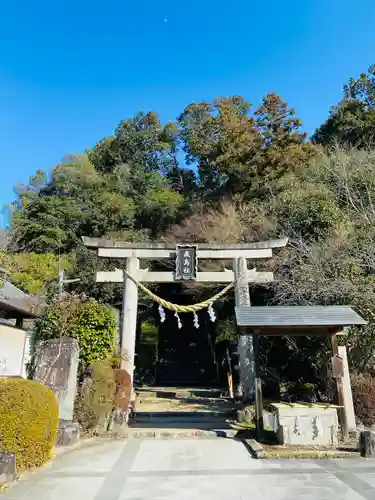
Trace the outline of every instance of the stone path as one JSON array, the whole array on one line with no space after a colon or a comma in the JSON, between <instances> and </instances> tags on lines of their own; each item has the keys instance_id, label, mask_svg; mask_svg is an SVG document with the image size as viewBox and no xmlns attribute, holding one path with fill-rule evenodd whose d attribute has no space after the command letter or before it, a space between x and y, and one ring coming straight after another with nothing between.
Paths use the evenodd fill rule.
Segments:
<instances>
[{"instance_id":1,"label":"stone path","mask_svg":"<svg viewBox=\"0 0 375 500\"><path fill-rule=\"evenodd\" d=\"M375 461L360 459L351 459L327 461L269 461L252 459L241 442L229 439L199 439L149 440L107 441L59 456L54 462L35 473L31 474L4 494L0 494L0 500L186 500L287 500L298 498L305 500L375 500Z\"/></svg>"}]
</instances>

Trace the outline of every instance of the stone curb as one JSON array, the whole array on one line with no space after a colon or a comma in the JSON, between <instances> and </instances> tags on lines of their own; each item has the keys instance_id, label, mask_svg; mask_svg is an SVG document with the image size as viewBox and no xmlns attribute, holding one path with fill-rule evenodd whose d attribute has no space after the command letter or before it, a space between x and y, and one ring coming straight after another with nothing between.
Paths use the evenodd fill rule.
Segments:
<instances>
[{"instance_id":1,"label":"stone curb","mask_svg":"<svg viewBox=\"0 0 375 500\"><path fill-rule=\"evenodd\" d=\"M128 432L124 432L120 437L120 439L170 439L193 438L215 437L228 438L232 438L236 437L238 431L231 429L224 429L204 430L200 429L172 430L147 430L135 429L130 427ZM115 434L112 438L116 438Z\"/></svg>"},{"instance_id":2,"label":"stone curb","mask_svg":"<svg viewBox=\"0 0 375 500\"><path fill-rule=\"evenodd\" d=\"M242 439L242 441L245 446L255 459L263 459L265 456L265 451L261 445L254 439Z\"/></svg>"},{"instance_id":3,"label":"stone curb","mask_svg":"<svg viewBox=\"0 0 375 500\"><path fill-rule=\"evenodd\" d=\"M56 457L84 447L92 446L101 442L102 437L93 437L91 438L81 438L72 444L64 446L65 445L58 445L53 448L52 452L52 456L51 461Z\"/></svg>"}]
</instances>

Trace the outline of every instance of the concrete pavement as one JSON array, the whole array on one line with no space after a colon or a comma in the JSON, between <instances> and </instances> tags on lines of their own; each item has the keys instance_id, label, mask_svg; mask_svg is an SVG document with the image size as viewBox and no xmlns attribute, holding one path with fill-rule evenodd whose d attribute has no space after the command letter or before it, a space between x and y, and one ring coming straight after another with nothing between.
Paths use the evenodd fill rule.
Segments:
<instances>
[{"instance_id":1,"label":"concrete pavement","mask_svg":"<svg viewBox=\"0 0 375 500\"><path fill-rule=\"evenodd\" d=\"M165 440L131 439L125 441L106 441L59 456L50 464L35 473L28 475L6 493L0 495L0 500L187 500L201 500L289 500L296 497L305 500L375 500L375 462L359 458L327 461L298 460L273 461L252 459L242 443L231 439L210 438Z\"/></svg>"}]
</instances>

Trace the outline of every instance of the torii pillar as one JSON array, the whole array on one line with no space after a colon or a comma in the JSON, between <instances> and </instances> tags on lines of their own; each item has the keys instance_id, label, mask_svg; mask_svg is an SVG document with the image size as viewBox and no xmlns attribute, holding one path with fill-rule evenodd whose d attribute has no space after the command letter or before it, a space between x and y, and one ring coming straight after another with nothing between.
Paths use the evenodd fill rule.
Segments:
<instances>
[{"instance_id":1,"label":"torii pillar","mask_svg":"<svg viewBox=\"0 0 375 500\"><path fill-rule=\"evenodd\" d=\"M133 382L135 363L136 332L137 324L138 294L138 288L136 284L125 275L124 278L123 299L122 310L121 333L120 337L121 341L121 358L120 367L125 370L130 375L132 386ZM136 276L139 269L139 259L134 256L126 258L126 271L132 276Z\"/></svg>"},{"instance_id":2,"label":"torii pillar","mask_svg":"<svg viewBox=\"0 0 375 500\"><path fill-rule=\"evenodd\" d=\"M239 369L240 373L239 396L241 396L244 401L251 401L255 400L255 380L256 376L255 371L255 365L253 339L253 335L239 335L238 342ZM249 283L246 278L247 268L247 262L245 257L240 257L233 260L233 268L237 282L235 286L235 301L236 307L247 307L251 306Z\"/></svg>"}]
</instances>

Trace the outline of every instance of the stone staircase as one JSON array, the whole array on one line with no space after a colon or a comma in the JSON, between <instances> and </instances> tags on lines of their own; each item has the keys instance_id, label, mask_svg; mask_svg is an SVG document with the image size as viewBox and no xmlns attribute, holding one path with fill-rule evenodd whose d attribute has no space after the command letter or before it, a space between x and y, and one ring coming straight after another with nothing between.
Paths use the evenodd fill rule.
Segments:
<instances>
[{"instance_id":1,"label":"stone staircase","mask_svg":"<svg viewBox=\"0 0 375 500\"><path fill-rule=\"evenodd\" d=\"M236 414L236 404L226 396L221 390L180 388L138 388L134 416L131 422L129 431L133 437L144 438L161 438L214 436L225 437L234 437L237 432L230 425L230 420L235 420Z\"/></svg>"}]
</instances>

